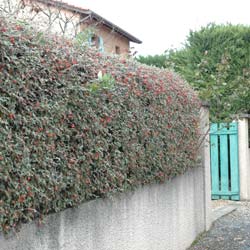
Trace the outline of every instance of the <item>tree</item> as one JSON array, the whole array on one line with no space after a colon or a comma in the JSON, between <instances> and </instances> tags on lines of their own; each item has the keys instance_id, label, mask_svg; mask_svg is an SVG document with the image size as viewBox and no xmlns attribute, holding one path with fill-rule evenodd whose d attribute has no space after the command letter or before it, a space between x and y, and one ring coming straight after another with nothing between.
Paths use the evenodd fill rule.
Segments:
<instances>
[{"instance_id":1,"label":"tree","mask_svg":"<svg viewBox=\"0 0 250 250\"><path fill-rule=\"evenodd\" d=\"M144 64L151 66L155 66L161 68L166 68L166 59L167 59L165 54L161 54L163 55L158 55L150 56L152 55L146 56L141 56L141 55L137 58L135 59L138 61Z\"/></svg>"},{"instance_id":2,"label":"tree","mask_svg":"<svg viewBox=\"0 0 250 250\"><path fill-rule=\"evenodd\" d=\"M232 114L246 113L250 113L250 27L241 25L230 25L232 24L222 25L211 24L202 28L198 31L191 31L183 49L177 50L170 50L166 52L167 59L165 63L167 67L171 67L185 78L195 89L199 91L201 99L210 101L211 107L211 119L215 121L228 119Z\"/></svg>"}]
</instances>

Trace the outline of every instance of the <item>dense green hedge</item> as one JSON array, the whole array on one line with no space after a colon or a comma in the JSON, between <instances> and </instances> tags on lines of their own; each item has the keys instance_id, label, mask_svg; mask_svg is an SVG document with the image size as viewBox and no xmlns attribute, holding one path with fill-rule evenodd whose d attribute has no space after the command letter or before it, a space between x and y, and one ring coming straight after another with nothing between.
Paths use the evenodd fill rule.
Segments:
<instances>
[{"instance_id":1,"label":"dense green hedge","mask_svg":"<svg viewBox=\"0 0 250 250\"><path fill-rule=\"evenodd\" d=\"M122 192L140 185L165 180L182 173L189 167L194 167L197 153L198 127L200 102L193 91L174 73L142 65L136 62L108 55L102 55L95 51L79 48L71 42L57 38L50 38L27 28L5 20L0 20L0 179L0 223L2 232L16 227L18 223L28 221L46 214L74 206L84 201L107 195L116 192ZM97 75L101 69L103 76Z\"/></svg>"},{"instance_id":2,"label":"dense green hedge","mask_svg":"<svg viewBox=\"0 0 250 250\"><path fill-rule=\"evenodd\" d=\"M225 121L231 121L233 116L243 113L250 113L250 25L236 25L228 24L224 25L210 24L198 30L190 32L184 44L184 47L178 50L170 50L166 55L165 65L172 68L186 79L199 93L200 98L210 103L210 120L214 122Z\"/></svg>"}]
</instances>

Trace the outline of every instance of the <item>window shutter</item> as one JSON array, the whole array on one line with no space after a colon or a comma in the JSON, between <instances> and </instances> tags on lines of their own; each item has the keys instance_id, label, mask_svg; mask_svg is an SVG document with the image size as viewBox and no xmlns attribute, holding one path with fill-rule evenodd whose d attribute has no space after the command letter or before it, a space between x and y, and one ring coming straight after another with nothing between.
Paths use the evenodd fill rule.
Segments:
<instances>
[{"instance_id":1,"label":"window shutter","mask_svg":"<svg viewBox=\"0 0 250 250\"><path fill-rule=\"evenodd\" d=\"M104 45L103 38L99 36L99 50L100 52L104 52Z\"/></svg>"},{"instance_id":2,"label":"window shutter","mask_svg":"<svg viewBox=\"0 0 250 250\"><path fill-rule=\"evenodd\" d=\"M92 46L92 36L91 34L88 38L88 42L89 46Z\"/></svg>"}]
</instances>

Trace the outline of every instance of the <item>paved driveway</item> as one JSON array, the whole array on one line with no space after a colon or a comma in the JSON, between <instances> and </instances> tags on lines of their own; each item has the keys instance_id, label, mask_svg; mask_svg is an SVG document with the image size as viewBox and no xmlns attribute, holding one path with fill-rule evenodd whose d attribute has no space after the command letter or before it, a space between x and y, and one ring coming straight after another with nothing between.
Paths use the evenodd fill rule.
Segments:
<instances>
[{"instance_id":1,"label":"paved driveway","mask_svg":"<svg viewBox=\"0 0 250 250\"><path fill-rule=\"evenodd\" d=\"M227 215L222 217L214 222L210 230L201 236L197 240L188 250L250 250L250 202L234 202L233 205L237 206L237 209L231 213ZM229 203L232 204L232 202Z\"/></svg>"}]
</instances>

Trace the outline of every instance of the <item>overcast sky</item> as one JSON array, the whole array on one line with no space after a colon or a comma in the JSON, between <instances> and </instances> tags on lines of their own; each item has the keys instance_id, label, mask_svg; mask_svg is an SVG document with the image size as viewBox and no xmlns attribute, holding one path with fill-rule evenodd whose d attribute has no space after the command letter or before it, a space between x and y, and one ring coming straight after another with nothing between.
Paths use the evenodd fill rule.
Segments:
<instances>
[{"instance_id":1,"label":"overcast sky","mask_svg":"<svg viewBox=\"0 0 250 250\"><path fill-rule=\"evenodd\" d=\"M250 25L250 0L174 0L91 0L66 0L68 3L90 9L119 26L138 38L144 43L135 47L139 54L146 55L162 54L167 48L179 48L183 43L190 30L195 30L212 22L219 23L245 24Z\"/></svg>"}]
</instances>

